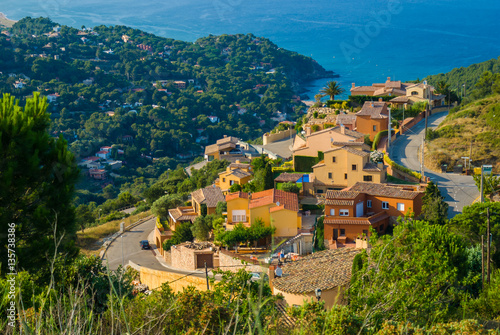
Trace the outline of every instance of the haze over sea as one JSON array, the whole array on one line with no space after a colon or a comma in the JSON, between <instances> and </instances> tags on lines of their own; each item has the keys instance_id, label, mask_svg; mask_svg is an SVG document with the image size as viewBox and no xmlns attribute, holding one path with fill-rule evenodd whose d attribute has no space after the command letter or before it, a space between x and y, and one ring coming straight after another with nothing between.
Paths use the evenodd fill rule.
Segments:
<instances>
[{"instance_id":1,"label":"haze over sea","mask_svg":"<svg viewBox=\"0 0 500 335\"><path fill-rule=\"evenodd\" d=\"M251 1L235 0L141 0L19 0L15 1L1 0L0 11L15 20L28 16L34 17L47 16L56 22L76 27L101 25L125 25L144 30L162 36L189 41L211 34L251 33L269 38L280 47L311 56L328 70L332 70L341 76L338 80L347 90L354 81L359 85L383 82L389 76L397 80L412 80L430 75L448 71L455 67L465 66L500 56L500 21L498 17L500 2L489 0L316 0L255 0ZM311 83L311 98L328 79L322 79Z\"/></svg>"}]
</instances>

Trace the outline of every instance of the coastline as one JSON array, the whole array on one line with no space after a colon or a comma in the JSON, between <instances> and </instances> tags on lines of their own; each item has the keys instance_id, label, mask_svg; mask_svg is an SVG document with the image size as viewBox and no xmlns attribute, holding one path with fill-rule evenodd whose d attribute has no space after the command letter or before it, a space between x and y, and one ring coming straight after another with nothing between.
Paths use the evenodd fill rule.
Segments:
<instances>
[{"instance_id":1,"label":"coastline","mask_svg":"<svg viewBox=\"0 0 500 335\"><path fill-rule=\"evenodd\" d=\"M11 27L17 22L16 20L12 20L7 17L3 12L0 12L0 27L10 28Z\"/></svg>"}]
</instances>

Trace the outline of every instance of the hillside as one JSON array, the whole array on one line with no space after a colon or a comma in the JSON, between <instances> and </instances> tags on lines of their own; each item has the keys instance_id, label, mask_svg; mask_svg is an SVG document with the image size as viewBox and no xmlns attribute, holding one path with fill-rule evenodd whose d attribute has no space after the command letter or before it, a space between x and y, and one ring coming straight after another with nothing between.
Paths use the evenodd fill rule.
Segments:
<instances>
[{"instance_id":1,"label":"hillside","mask_svg":"<svg viewBox=\"0 0 500 335\"><path fill-rule=\"evenodd\" d=\"M116 172L120 177L113 180L115 186L129 185L142 176L147 185L169 168L175 169L179 163L187 163L203 153L204 146L213 143L224 135L236 136L246 140L253 139L274 128L279 118L295 119L306 107L297 97L302 81L333 75L311 58L280 48L268 39L251 35L233 35L209 36L192 43L156 36L143 31L123 26L101 26L78 29L59 25L48 18L27 18L20 20L0 36L0 93L10 93L21 98L20 105L36 90L50 97L51 131L53 136L63 136L78 159L94 155L100 147L113 145L124 153L118 158L127 163ZM79 186L99 193L102 185L84 182Z\"/></svg>"},{"instance_id":2,"label":"hillside","mask_svg":"<svg viewBox=\"0 0 500 335\"><path fill-rule=\"evenodd\" d=\"M448 164L450 168L457 164L463 164L461 157L466 157L470 155L472 142L472 156L473 166L479 166L482 164L492 164L496 173L500 172L500 163L497 158L500 157L500 93L492 96L478 100L468 104L457 110L452 110L446 118L435 131L431 131L428 136L429 142L428 141L426 160L429 160L427 164L435 169L439 169L442 164Z\"/></svg>"}]
</instances>

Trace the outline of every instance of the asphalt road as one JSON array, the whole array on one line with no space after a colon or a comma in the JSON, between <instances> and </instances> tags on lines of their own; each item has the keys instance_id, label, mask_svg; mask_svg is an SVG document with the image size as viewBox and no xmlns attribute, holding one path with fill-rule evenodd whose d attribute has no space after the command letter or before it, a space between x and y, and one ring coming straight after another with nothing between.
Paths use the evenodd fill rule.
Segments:
<instances>
[{"instance_id":1,"label":"asphalt road","mask_svg":"<svg viewBox=\"0 0 500 335\"><path fill-rule=\"evenodd\" d=\"M462 212L464 206L470 205L479 195L479 193L472 177L453 173L438 173L425 168L424 175L430 177L433 182L437 183L442 195L445 197L445 201L449 204L448 219ZM413 170L420 172L421 168L418 154L421 149L422 141L425 130L425 118L412 128L405 134L401 136L392 143L390 151L390 156L392 160ZM435 128L443 121L448 112L442 112L430 116L428 120L428 128Z\"/></svg>"},{"instance_id":2,"label":"asphalt road","mask_svg":"<svg viewBox=\"0 0 500 335\"><path fill-rule=\"evenodd\" d=\"M148 239L148 236L154 228L156 218L153 218L133 228L122 235L112 242L105 254L103 260L104 264L108 264L110 269L113 270L117 269L119 265L127 265L129 260L130 260L139 265L158 270L166 270L158 261L155 256L157 253L152 250L141 250L139 243L139 241ZM122 249L123 251L123 258L122 255Z\"/></svg>"}]
</instances>

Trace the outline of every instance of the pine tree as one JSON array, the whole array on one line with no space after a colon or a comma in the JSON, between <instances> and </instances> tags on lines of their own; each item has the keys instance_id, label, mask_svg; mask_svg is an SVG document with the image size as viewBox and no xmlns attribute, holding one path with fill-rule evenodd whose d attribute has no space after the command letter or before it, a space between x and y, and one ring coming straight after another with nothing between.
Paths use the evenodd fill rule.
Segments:
<instances>
[{"instance_id":1,"label":"pine tree","mask_svg":"<svg viewBox=\"0 0 500 335\"><path fill-rule=\"evenodd\" d=\"M19 268L29 269L40 266L40 262L49 257L53 257L56 240L62 240L57 251L75 254L74 239L77 225L71 200L78 173L74 157L68 150L67 142L61 136L57 139L50 137L47 131L50 123L49 115L46 111L48 105L45 98L40 97L39 93L34 93L34 97L27 100L24 110L12 96L6 93L0 101L0 224L2 232L8 232L7 224L15 223L15 246ZM5 251L1 253L0 260L5 271L7 255ZM7 245L7 233L0 235L2 247Z\"/></svg>"}]
</instances>

